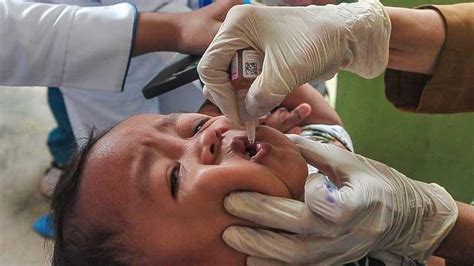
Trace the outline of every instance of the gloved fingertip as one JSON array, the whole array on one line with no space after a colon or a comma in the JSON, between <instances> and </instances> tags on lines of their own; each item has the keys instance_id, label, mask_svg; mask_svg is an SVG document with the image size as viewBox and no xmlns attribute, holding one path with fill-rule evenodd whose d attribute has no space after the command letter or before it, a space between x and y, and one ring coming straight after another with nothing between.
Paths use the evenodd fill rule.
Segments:
<instances>
[{"instance_id":1,"label":"gloved fingertip","mask_svg":"<svg viewBox=\"0 0 474 266\"><path fill-rule=\"evenodd\" d=\"M233 192L224 199L224 206L227 211L232 214L239 216L243 215L257 211L256 209L256 205L260 200L262 196L260 194L253 192Z\"/></svg>"},{"instance_id":2,"label":"gloved fingertip","mask_svg":"<svg viewBox=\"0 0 474 266\"><path fill-rule=\"evenodd\" d=\"M229 242L231 243L233 238L235 234L236 226L228 226L224 231L222 235L223 240L227 243L229 244Z\"/></svg>"},{"instance_id":3,"label":"gloved fingertip","mask_svg":"<svg viewBox=\"0 0 474 266\"><path fill-rule=\"evenodd\" d=\"M223 231L222 238L223 239L225 243L233 248L237 249L241 246L242 240L241 242L241 237L242 233L240 229L242 228L238 226L231 226L227 228Z\"/></svg>"},{"instance_id":4,"label":"gloved fingertip","mask_svg":"<svg viewBox=\"0 0 474 266\"><path fill-rule=\"evenodd\" d=\"M235 197L232 193L224 198L224 202L223 203L225 208L229 213L233 214L235 209L235 201L236 201Z\"/></svg>"}]
</instances>

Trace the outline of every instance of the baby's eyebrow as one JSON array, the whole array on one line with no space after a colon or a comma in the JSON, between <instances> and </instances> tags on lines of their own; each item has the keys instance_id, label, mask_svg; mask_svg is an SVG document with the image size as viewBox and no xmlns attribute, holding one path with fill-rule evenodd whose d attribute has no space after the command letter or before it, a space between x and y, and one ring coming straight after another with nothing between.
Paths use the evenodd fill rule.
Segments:
<instances>
[{"instance_id":1,"label":"baby's eyebrow","mask_svg":"<svg viewBox=\"0 0 474 266\"><path fill-rule=\"evenodd\" d=\"M168 115L163 118L162 122L158 125L158 129L167 128L171 128L175 127L177 122L179 118L182 114L178 113L174 113Z\"/></svg>"}]
</instances>

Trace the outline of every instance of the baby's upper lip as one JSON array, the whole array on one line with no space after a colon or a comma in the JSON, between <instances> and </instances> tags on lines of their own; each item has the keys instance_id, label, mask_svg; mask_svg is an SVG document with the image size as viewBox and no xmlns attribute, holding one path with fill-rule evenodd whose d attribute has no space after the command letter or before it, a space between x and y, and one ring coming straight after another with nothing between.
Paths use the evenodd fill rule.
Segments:
<instances>
[{"instance_id":1,"label":"baby's upper lip","mask_svg":"<svg viewBox=\"0 0 474 266\"><path fill-rule=\"evenodd\" d=\"M247 138L244 136L234 136L232 139L230 146L231 150L235 152L240 155L244 156L246 159L250 159L250 157L247 153L247 149L249 144Z\"/></svg>"}]
</instances>

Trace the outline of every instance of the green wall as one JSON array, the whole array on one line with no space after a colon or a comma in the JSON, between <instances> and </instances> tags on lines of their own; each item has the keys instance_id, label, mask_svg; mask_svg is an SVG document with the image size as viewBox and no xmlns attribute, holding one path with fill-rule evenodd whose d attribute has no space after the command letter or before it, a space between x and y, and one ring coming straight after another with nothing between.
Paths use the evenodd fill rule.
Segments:
<instances>
[{"instance_id":1,"label":"green wall","mask_svg":"<svg viewBox=\"0 0 474 266\"><path fill-rule=\"evenodd\" d=\"M452 194L455 199L469 203L474 200L474 113L467 114L441 115L423 115L400 112L387 101L384 95L383 77L372 80L366 80L346 72L341 72L338 81L337 110L341 116L345 126L351 135L357 152L390 165L411 178L428 182L435 182L443 186ZM445 1L382 1L385 5L404 6L416 6L425 3L452 3L461 1Z\"/></svg>"}]
</instances>

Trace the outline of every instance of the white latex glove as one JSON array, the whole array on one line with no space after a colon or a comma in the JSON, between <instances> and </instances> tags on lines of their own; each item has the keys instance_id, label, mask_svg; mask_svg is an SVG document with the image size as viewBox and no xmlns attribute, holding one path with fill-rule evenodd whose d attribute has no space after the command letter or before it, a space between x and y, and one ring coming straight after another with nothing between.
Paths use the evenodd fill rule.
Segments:
<instances>
[{"instance_id":1,"label":"white latex glove","mask_svg":"<svg viewBox=\"0 0 474 266\"><path fill-rule=\"evenodd\" d=\"M450 231L457 218L458 210L455 202L445 189L436 184L429 184L409 179L394 169L383 164L352 153L337 147L323 144L295 135L290 135L308 162L333 178L341 185L339 189L332 188L324 175L316 174L310 176L305 186L305 203L293 200L266 196L261 194L248 192L233 193L225 199L224 204L228 212L261 225L290 232L295 234L279 233L268 230L234 226L227 228L222 237L228 245L252 256L248 263L258 262L262 258L271 258L294 264L306 264L313 263L326 265L344 263L356 260L371 252L381 252L386 251L408 257L421 262L434 251Z\"/></svg>"},{"instance_id":2,"label":"white latex glove","mask_svg":"<svg viewBox=\"0 0 474 266\"><path fill-rule=\"evenodd\" d=\"M295 88L312 80L327 80L334 76L340 69L345 69L366 78L373 78L383 72L387 65L391 27L390 20L379 0L362 0L357 3L320 6L296 7L273 7L246 5L235 6L230 10L213 41L204 54L198 66L198 72L205 86L204 93L208 99L220 108L224 115L234 122L240 122L235 94L229 80L228 70L232 58L237 50L251 47L265 55L262 72L253 83L246 98L246 108L251 115L258 117L270 111L281 103L286 96Z\"/></svg>"}]
</instances>

